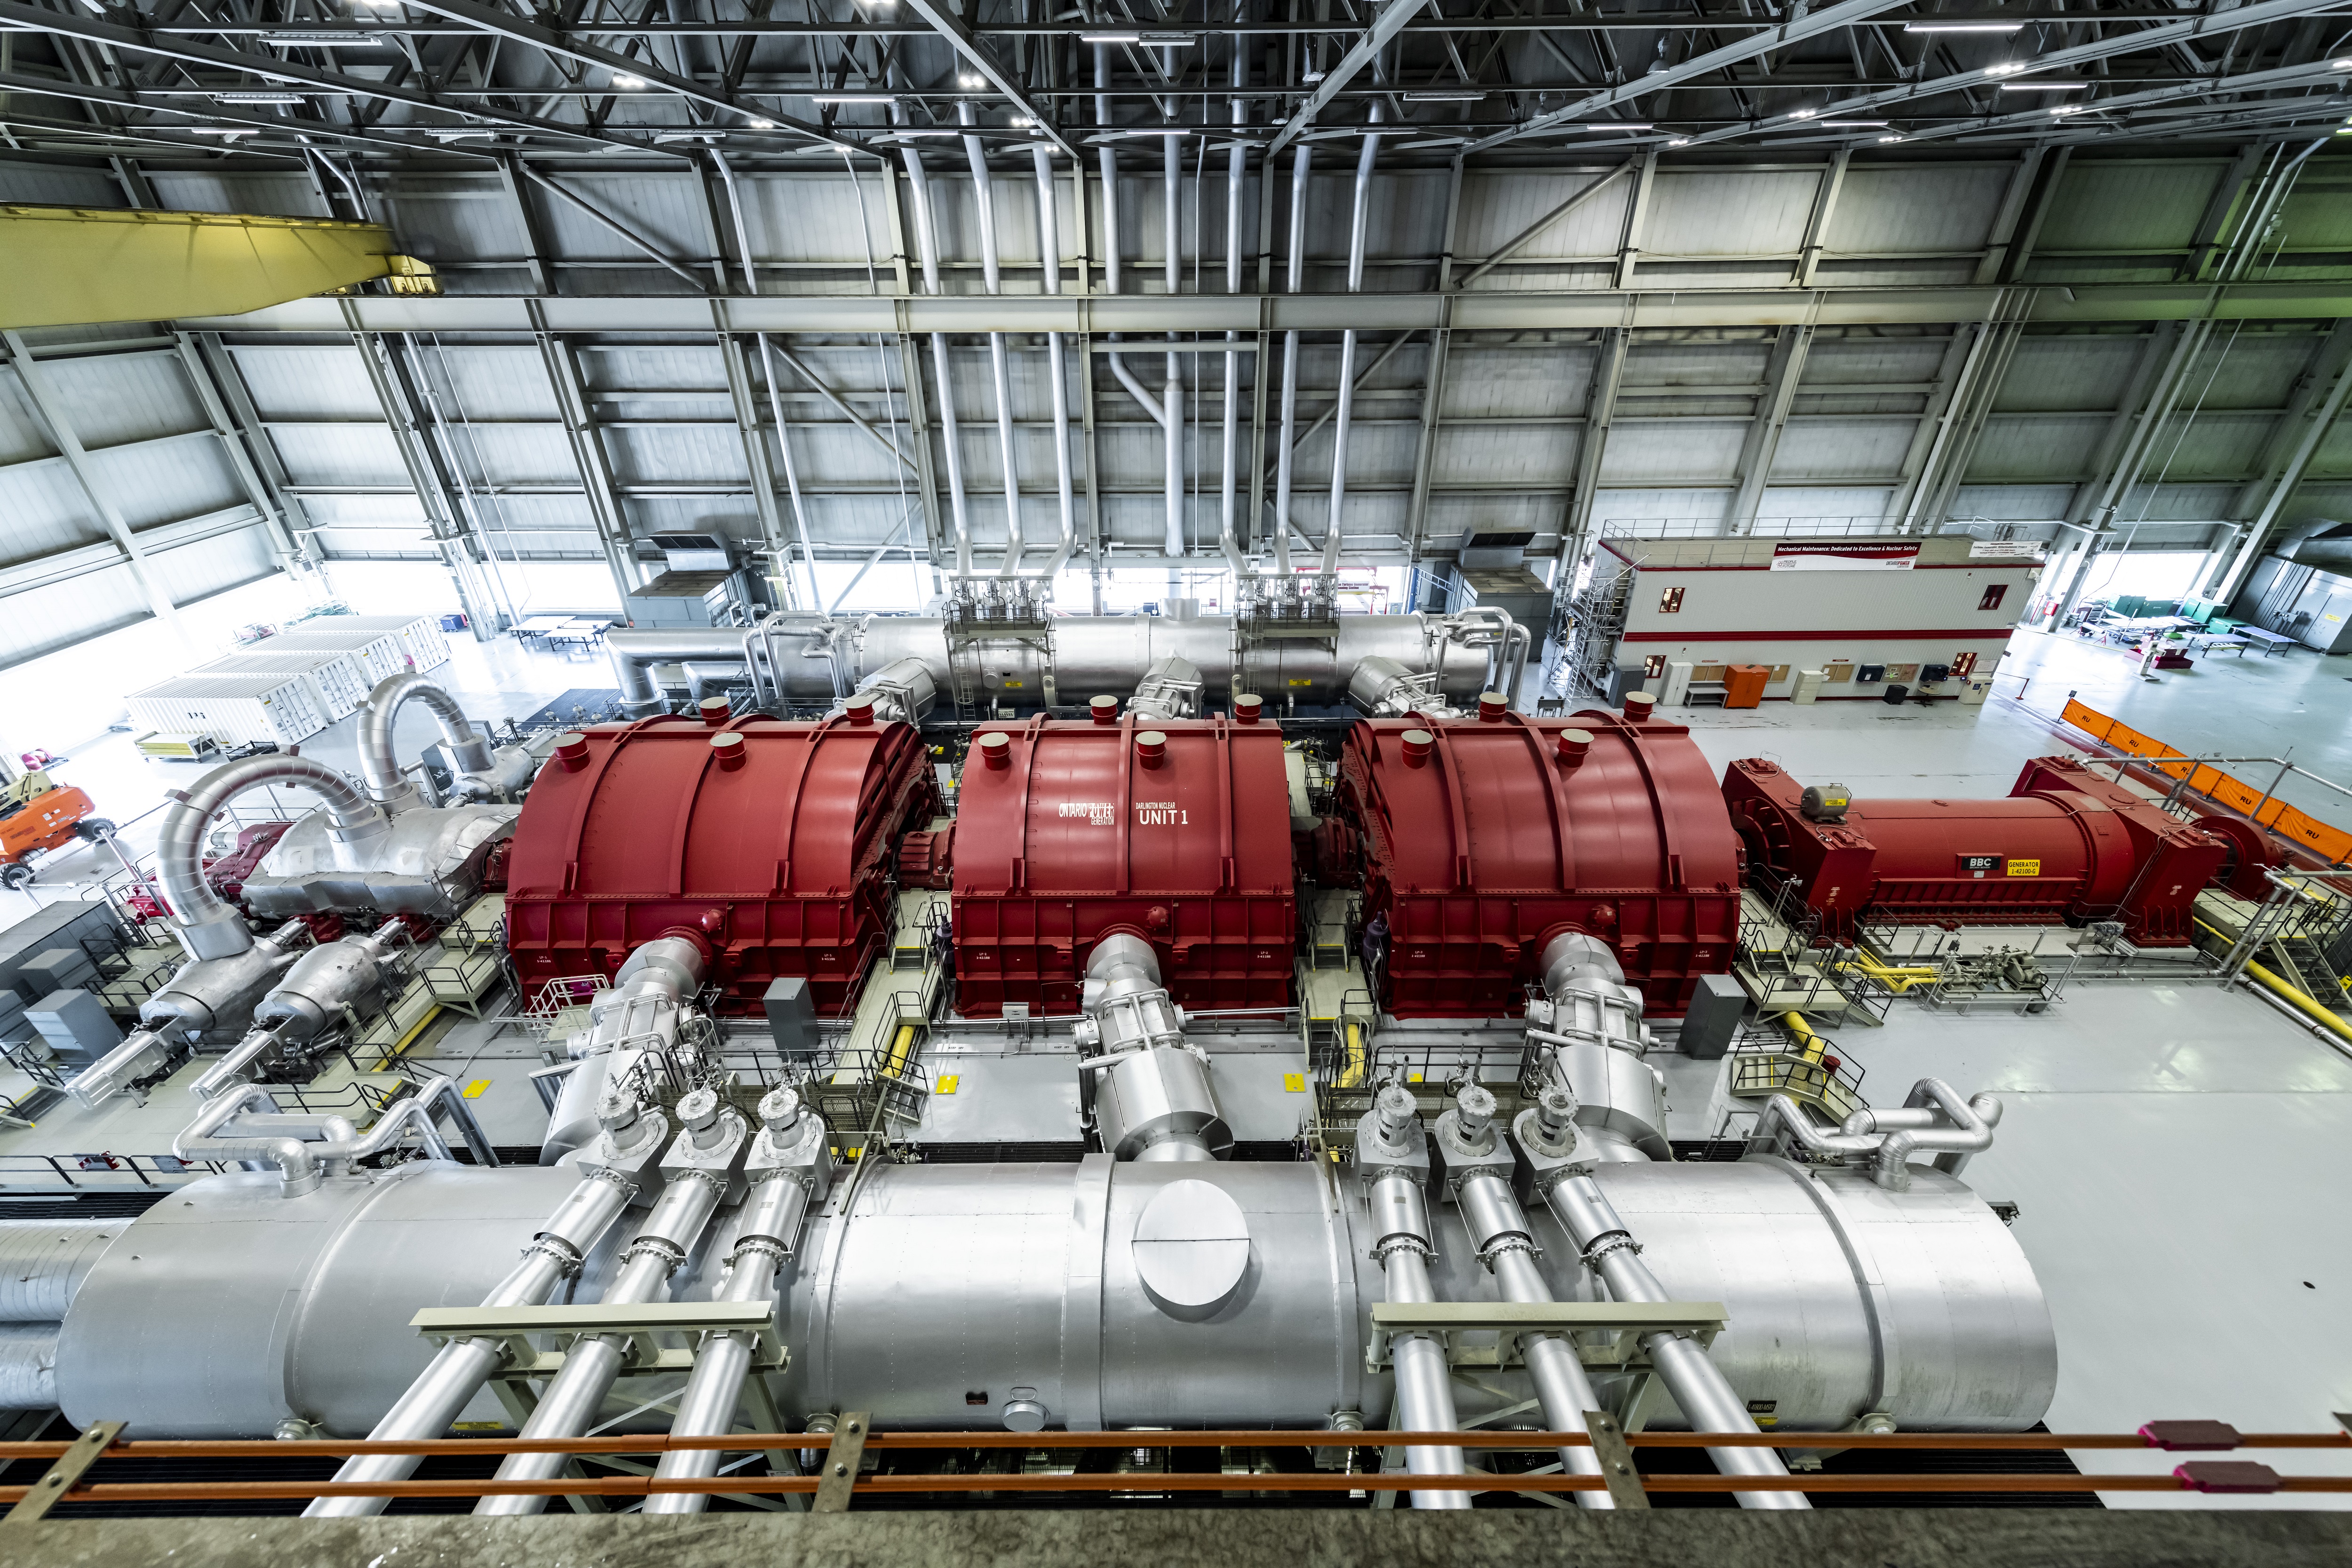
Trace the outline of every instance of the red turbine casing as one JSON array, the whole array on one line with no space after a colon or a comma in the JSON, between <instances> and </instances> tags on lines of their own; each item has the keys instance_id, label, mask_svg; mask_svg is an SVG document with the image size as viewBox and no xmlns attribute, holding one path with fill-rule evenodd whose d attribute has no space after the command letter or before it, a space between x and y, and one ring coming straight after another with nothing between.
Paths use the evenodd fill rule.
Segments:
<instances>
[{"instance_id":1,"label":"red turbine casing","mask_svg":"<svg viewBox=\"0 0 2352 1568\"><path fill-rule=\"evenodd\" d=\"M1277 726L1216 720L1139 721L1130 716L1116 726L1035 720L1011 729L1006 765L987 766L976 746L967 760L958 803L952 857L953 919L960 1010L968 1016L999 1016L1007 1003L1026 1004L1036 1016L1076 1013L1087 954L1109 932L1129 931L1152 943L1171 995L1186 1008L1286 1008L1291 1000L1297 915L1283 739ZM1138 734L1164 733L1165 748L1155 767L1139 752Z\"/></svg>"},{"instance_id":2,"label":"red turbine casing","mask_svg":"<svg viewBox=\"0 0 2352 1568\"><path fill-rule=\"evenodd\" d=\"M2180 946L2191 941L2191 905L2230 857L2231 847L2117 784L2095 777L2076 759L2054 756L2028 762L2007 799L1857 799L1839 825L1811 820L1802 812L1803 786L1775 763L1759 759L1736 762L1725 772L1723 794L1750 856L1751 872L1776 881L1793 879L1822 937L1847 940L1864 914L1899 921L2022 924L2121 921L2126 939L2140 946Z\"/></svg>"},{"instance_id":3,"label":"red turbine casing","mask_svg":"<svg viewBox=\"0 0 2352 1568\"><path fill-rule=\"evenodd\" d=\"M1356 724L1344 745L1339 785L1340 809L1359 829L1365 864L1365 910L1389 919L1386 1005L1400 1017L1464 1017L1518 1015L1551 939L1574 931L1609 942L1651 1014L1676 1017L1685 1009L1698 975L1728 972L1739 918L1738 846L1712 772L1685 727L1591 710L1562 721L1510 714L1499 721L1369 720ZM1573 762L1559 755L1558 734L1572 728L1591 733L1591 750ZM1407 758L1401 737L1417 729L1435 736L1433 752L1418 764Z\"/></svg>"},{"instance_id":4,"label":"red turbine casing","mask_svg":"<svg viewBox=\"0 0 2352 1568\"><path fill-rule=\"evenodd\" d=\"M531 788L514 833L506 908L509 954L527 994L549 978L615 972L637 945L674 929L697 931L711 952L709 978L722 987L722 1012L756 1013L768 984L780 977L805 978L817 1012L837 1016L854 1004L858 978L891 928L889 868L898 836L938 809L937 794L919 732L907 724L795 723L749 716L715 730L697 719L665 717L584 731L585 756L549 762ZM722 767L711 742L720 733L742 736L740 765Z\"/></svg>"}]
</instances>

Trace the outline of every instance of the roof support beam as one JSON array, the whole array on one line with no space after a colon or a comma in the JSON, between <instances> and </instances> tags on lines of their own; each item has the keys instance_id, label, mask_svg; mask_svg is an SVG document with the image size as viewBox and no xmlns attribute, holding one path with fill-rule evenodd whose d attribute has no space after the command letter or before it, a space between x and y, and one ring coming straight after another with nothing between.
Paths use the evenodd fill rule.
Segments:
<instances>
[{"instance_id":1,"label":"roof support beam","mask_svg":"<svg viewBox=\"0 0 2352 1568\"><path fill-rule=\"evenodd\" d=\"M982 46L962 19L938 0L907 0L911 8L1001 93L1019 113L1028 118L1034 127L1074 160L1079 159L1078 151L1061 134L1049 113L1031 100L990 49Z\"/></svg>"},{"instance_id":2,"label":"roof support beam","mask_svg":"<svg viewBox=\"0 0 2352 1568\"><path fill-rule=\"evenodd\" d=\"M1605 329L1596 345L1596 354L1586 402L1586 415L1579 440L1577 477L1562 524L1559 563L1554 580L1557 588L1572 583L1596 531L1593 517L1605 449L1613 421L1631 336L1627 328Z\"/></svg>"},{"instance_id":3,"label":"roof support beam","mask_svg":"<svg viewBox=\"0 0 2352 1568\"><path fill-rule=\"evenodd\" d=\"M531 301L534 336L599 542L621 605L640 584L630 533L572 345L548 327L542 305Z\"/></svg>"},{"instance_id":4,"label":"roof support beam","mask_svg":"<svg viewBox=\"0 0 2352 1568\"><path fill-rule=\"evenodd\" d=\"M1814 331L1810 324L1782 326L1770 353L1763 395L1759 398L1739 460L1738 484L1722 529L1725 535L1744 535L1752 531L1769 480L1769 477L1801 374Z\"/></svg>"},{"instance_id":5,"label":"roof support beam","mask_svg":"<svg viewBox=\"0 0 2352 1568\"><path fill-rule=\"evenodd\" d=\"M1328 72L1307 100L1292 115L1266 150L1265 164L1270 169L1276 157L1313 123L1317 116L1394 37L1425 5L1428 0L1390 0L1375 17L1370 28ZM1904 0L1887 0L1890 5ZM919 5L928 0L915 0Z\"/></svg>"},{"instance_id":6,"label":"roof support beam","mask_svg":"<svg viewBox=\"0 0 2352 1568\"><path fill-rule=\"evenodd\" d=\"M248 442L258 447L267 438L257 430L241 429L233 419L215 383L213 368L198 350L193 334L179 331L172 335L184 372L248 499L262 516L281 565L293 572L311 565L289 523L286 501L266 481L247 448Z\"/></svg>"}]
</instances>

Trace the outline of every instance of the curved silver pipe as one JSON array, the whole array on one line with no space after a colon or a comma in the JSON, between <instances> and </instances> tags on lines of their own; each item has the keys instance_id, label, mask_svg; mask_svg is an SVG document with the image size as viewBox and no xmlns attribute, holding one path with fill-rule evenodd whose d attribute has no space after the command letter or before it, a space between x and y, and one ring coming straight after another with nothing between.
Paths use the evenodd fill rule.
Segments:
<instances>
[{"instance_id":1,"label":"curved silver pipe","mask_svg":"<svg viewBox=\"0 0 2352 1568\"><path fill-rule=\"evenodd\" d=\"M203 841L210 818L237 797L255 789L280 784L310 789L326 798L334 838L346 842L385 829L385 814L341 773L313 760L288 753L250 758L215 768L178 796L158 832L157 869L163 895L181 927L180 938L193 958L205 959L230 956L252 947L254 937L241 918L220 900L201 874Z\"/></svg>"},{"instance_id":2,"label":"curved silver pipe","mask_svg":"<svg viewBox=\"0 0 2352 1568\"><path fill-rule=\"evenodd\" d=\"M1350 436L1358 333L1352 327L1343 333L1338 380L1329 510L1319 568L1327 575L1337 572L1339 563L1342 519ZM1367 246L1369 199L1381 136L1373 132L1365 136L1355 177L1349 235L1347 287L1351 295L1361 291ZM1370 121L1377 126L1384 118L1384 106L1377 100L1370 107Z\"/></svg>"},{"instance_id":3,"label":"curved silver pipe","mask_svg":"<svg viewBox=\"0 0 2352 1568\"><path fill-rule=\"evenodd\" d=\"M431 1116L436 1102L457 1095L456 1080L436 1074L414 1094L392 1105L364 1136L355 1136L352 1122L341 1117L290 1117L278 1115L275 1102L260 1086L248 1084L213 1101L173 1142L173 1155L184 1160L267 1159L278 1167L284 1196L296 1197L316 1189L324 1168L342 1169L393 1147L405 1131L415 1131L434 1159L451 1161L452 1153Z\"/></svg>"},{"instance_id":4,"label":"curved silver pipe","mask_svg":"<svg viewBox=\"0 0 2352 1568\"><path fill-rule=\"evenodd\" d=\"M1001 575L1016 575L1024 543L1006 347L1003 332L988 333L995 399L1007 531L1006 552ZM992 296L1002 294L1001 268L993 218L992 189L981 139L968 132L962 139L974 188L975 221L981 247L985 291ZM958 123L970 128L975 124L973 107L967 100L957 105Z\"/></svg>"},{"instance_id":5,"label":"curved silver pipe","mask_svg":"<svg viewBox=\"0 0 2352 1568\"><path fill-rule=\"evenodd\" d=\"M930 342L940 406L939 411L955 544L957 575L968 576L971 569L971 540L953 399L953 389L946 334L933 331ZM910 143L900 150L913 195L911 203L926 293L940 294L937 243L924 164L918 150ZM893 103L890 112L893 122L903 125L908 121L904 104Z\"/></svg>"},{"instance_id":6,"label":"curved silver pipe","mask_svg":"<svg viewBox=\"0 0 2352 1568\"><path fill-rule=\"evenodd\" d=\"M1290 574L1289 542L1294 441L1296 437L1298 362L1300 354L1299 331L1293 330L1285 331L1280 404L1280 435L1277 442L1274 541L1276 574L1286 581ZM1302 140L1296 148L1292 165L1289 226L1289 248L1286 277L1286 290L1294 295L1302 291L1306 257L1307 203L1311 166L1311 147Z\"/></svg>"},{"instance_id":7,"label":"curved silver pipe","mask_svg":"<svg viewBox=\"0 0 2352 1568\"><path fill-rule=\"evenodd\" d=\"M1064 337L1059 333L1047 333L1059 527L1058 544L1042 576L1049 589L1076 544L1075 504L1070 454L1070 430ZM1061 293L1057 207L1049 150L1041 143L1032 148L1037 190L1043 291L1049 295Z\"/></svg>"},{"instance_id":8,"label":"curved silver pipe","mask_svg":"<svg viewBox=\"0 0 2352 1568\"><path fill-rule=\"evenodd\" d=\"M386 679L373 689L362 709L358 738L359 765L370 796L391 812L404 811L417 804L416 787L404 776L395 753L394 725L400 708L411 701L421 702L432 712L460 773L488 773L492 766L488 740L475 730L453 697L440 686L414 671Z\"/></svg>"}]
</instances>

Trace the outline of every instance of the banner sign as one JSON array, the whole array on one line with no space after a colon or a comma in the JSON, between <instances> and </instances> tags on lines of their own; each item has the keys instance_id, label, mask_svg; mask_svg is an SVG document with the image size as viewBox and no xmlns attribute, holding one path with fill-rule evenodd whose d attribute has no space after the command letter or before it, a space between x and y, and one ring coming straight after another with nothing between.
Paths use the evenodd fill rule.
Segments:
<instances>
[{"instance_id":1,"label":"banner sign","mask_svg":"<svg viewBox=\"0 0 2352 1568\"><path fill-rule=\"evenodd\" d=\"M1921 546L1916 542L1776 542L1770 570L1778 571L1907 570L1913 568Z\"/></svg>"}]
</instances>

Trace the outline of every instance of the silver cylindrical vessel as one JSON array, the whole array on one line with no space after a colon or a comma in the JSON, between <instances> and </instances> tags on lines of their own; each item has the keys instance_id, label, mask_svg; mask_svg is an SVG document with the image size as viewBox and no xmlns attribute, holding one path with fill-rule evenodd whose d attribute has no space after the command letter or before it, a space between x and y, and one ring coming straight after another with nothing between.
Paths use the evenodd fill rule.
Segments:
<instances>
[{"instance_id":1,"label":"silver cylindrical vessel","mask_svg":"<svg viewBox=\"0 0 2352 1568\"><path fill-rule=\"evenodd\" d=\"M1391 1382L1363 1371L1370 1307L1385 1291L1364 1199L1314 1163L1118 1163L1097 1155L1081 1163L891 1165L866 1171L845 1214L814 1215L780 1279L780 1324L793 1363L770 1384L784 1410L863 1409L896 1427L996 1427L1008 1403L1034 1401L1053 1426L1321 1425L1336 1410L1360 1410L1374 1427L1387 1418ZM127 1419L152 1436L262 1436L293 1415L339 1436L364 1436L428 1363L433 1349L407 1325L419 1307L478 1305L579 1179L572 1169L425 1164L325 1181L315 1194L283 1199L275 1174L230 1173L188 1184L128 1226L84 1277L59 1338L57 1390L74 1420ZM2014 1238L1979 1199L1953 1178L1922 1167L1904 1194L1874 1186L1867 1175L1751 1160L1731 1164L1607 1164L1592 1176L1644 1247L1643 1259L1675 1300L1722 1300L1730 1321L1710 1354L1743 1401L1765 1401L1784 1430L1830 1430L1882 1409L1904 1430L2022 1430L2042 1415L2055 1383L2055 1345L2043 1298ZM1164 1186L1206 1181L1232 1198L1247 1228L1247 1261L1234 1288L1206 1313L1163 1305L1146 1286L1138 1222ZM1499 1290L1451 1205L1435 1211L1432 1287L1440 1300L1496 1301ZM1553 1216L1536 1205L1525 1216L1557 1299L1592 1300L1590 1279ZM708 1300L742 1225L729 1209L671 1287L677 1300ZM1459 1388L1465 1417L1530 1396L1523 1373L1491 1377L1510 1401ZM584 1300L603 1289L625 1221L590 1256L574 1292ZM503 1417L487 1394L464 1411L466 1420ZM1682 1425L1670 1405L1652 1424Z\"/></svg>"},{"instance_id":2,"label":"silver cylindrical vessel","mask_svg":"<svg viewBox=\"0 0 2352 1568\"><path fill-rule=\"evenodd\" d=\"M0 1323L55 1323L64 1318L86 1275L131 1223L130 1219L15 1220L0 1223Z\"/></svg>"}]
</instances>

